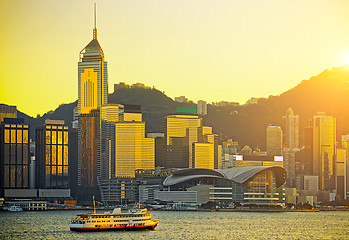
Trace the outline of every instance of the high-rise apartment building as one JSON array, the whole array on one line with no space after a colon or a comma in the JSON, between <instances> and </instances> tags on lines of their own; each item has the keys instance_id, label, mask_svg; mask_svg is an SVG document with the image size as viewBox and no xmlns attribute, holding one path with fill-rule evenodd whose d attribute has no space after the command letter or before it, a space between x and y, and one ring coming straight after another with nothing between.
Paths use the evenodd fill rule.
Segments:
<instances>
[{"instance_id":1,"label":"high-rise apartment building","mask_svg":"<svg viewBox=\"0 0 349 240\"><path fill-rule=\"evenodd\" d=\"M4 118L17 118L17 110L16 106L10 106L4 105L0 105L0 123L4 121Z\"/></svg>"},{"instance_id":2,"label":"high-rise apartment building","mask_svg":"<svg viewBox=\"0 0 349 240\"><path fill-rule=\"evenodd\" d=\"M331 116L328 116L324 113L317 113L313 118L311 124L313 132L313 174L319 177L319 189L322 190L330 190L330 191L335 189L335 177L336 175L335 170L336 140L336 119Z\"/></svg>"},{"instance_id":3,"label":"high-rise apartment building","mask_svg":"<svg viewBox=\"0 0 349 240\"><path fill-rule=\"evenodd\" d=\"M287 173L286 186L289 187L296 187L296 154L297 150L294 148L284 148L283 151L284 163L284 167Z\"/></svg>"},{"instance_id":4,"label":"high-rise apartment building","mask_svg":"<svg viewBox=\"0 0 349 240\"><path fill-rule=\"evenodd\" d=\"M205 101L201 100L200 99L197 103L197 114L202 115L207 115L207 103Z\"/></svg>"},{"instance_id":5,"label":"high-rise apartment building","mask_svg":"<svg viewBox=\"0 0 349 240\"><path fill-rule=\"evenodd\" d=\"M294 115L292 108L290 108L286 111L286 115L284 117L286 124L285 142L284 145L288 148L294 149L295 148L299 148L299 115Z\"/></svg>"},{"instance_id":6,"label":"high-rise apartment building","mask_svg":"<svg viewBox=\"0 0 349 240\"><path fill-rule=\"evenodd\" d=\"M36 159L37 175L37 188L57 188L61 189L70 187L69 180L69 149L68 145L69 141L69 137L68 126L64 126L64 120L52 120L46 119L45 125L36 129Z\"/></svg>"},{"instance_id":7,"label":"high-rise apartment building","mask_svg":"<svg viewBox=\"0 0 349 240\"><path fill-rule=\"evenodd\" d=\"M30 157L29 144L29 126L24 123L24 119L12 118L5 118L3 122L0 125L0 181L1 197L4 197L5 189L29 189L29 161Z\"/></svg>"},{"instance_id":8,"label":"high-rise apartment building","mask_svg":"<svg viewBox=\"0 0 349 240\"><path fill-rule=\"evenodd\" d=\"M267 126L266 135L267 145L266 143L267 149L267 153L270 155L278 155L278 156L282 155L282 151L283 143L282 139L283 137L283 133L281 127L272 125Z\"/></svg>"}]
</instances>

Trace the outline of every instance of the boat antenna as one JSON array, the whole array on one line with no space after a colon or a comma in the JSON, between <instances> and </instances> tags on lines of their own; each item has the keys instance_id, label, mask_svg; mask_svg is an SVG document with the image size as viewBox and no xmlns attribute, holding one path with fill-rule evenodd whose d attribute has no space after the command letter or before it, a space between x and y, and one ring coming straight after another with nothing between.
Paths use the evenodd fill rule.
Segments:
<instances>
[{"instance_id":1,"label":"boat antenna","mask_svg":"<svg viewBox=\"0 0 349 240\"><path fill-rule=\"evenodd\" d=\"M95 204L95 200L93 195L93 200L94 210L94 214L96 214Z\"/></svg>"}]
</instances>

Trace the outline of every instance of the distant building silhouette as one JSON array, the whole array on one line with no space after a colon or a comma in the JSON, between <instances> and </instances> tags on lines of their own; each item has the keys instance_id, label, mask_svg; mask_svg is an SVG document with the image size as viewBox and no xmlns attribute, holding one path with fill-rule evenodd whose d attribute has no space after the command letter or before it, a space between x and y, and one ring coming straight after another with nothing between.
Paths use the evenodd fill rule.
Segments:
<instances>
[{"instance_id":1,"label":"distant building silhouette","mask_svg":"<svg viewBox=\"0 0 349 240\"><path fill-rule=\"evenodd\" d=\"M288 148L294 149L295 148L299 148L299 115L294 115L292 108L289 108L286 112L285 116L284 117L286 124L286 129L284 145Z\"/></svg>"},{"instance_id":2,"label":"distant building silhouette","mask_svg":"<svg viewBox=\"0 0 349 240\"><path fill-rule=\"evenodd\" d=\"M17 108L16 106L12 106L0 105L0 124L4 119L5 118L17 118Z\"/></svg>"},{"instance_id":3,"label":"distant building silhouette","mask_svg":"<svg viewBox=\"0 0 349 240\"><path fill-rule=\"evenodd\" d=\"M282 140L283 134L282 136L282 131L281 127L272 125L269 125L267 128L266 132L267 148L267 153L270 155L282 155L282 150L283 144Z\"/></svg>"},{"instance_id":4,"label":"distant building silhouette","mask_svg":"<svg viewBox=\"0 0 349 240\"><path fill-rule=\"evenodd\" d=\"M199 100L197 104L197 114L202 115L207 115L207 103L205 101L201 100Z\"/></svg>"}]
</instances>

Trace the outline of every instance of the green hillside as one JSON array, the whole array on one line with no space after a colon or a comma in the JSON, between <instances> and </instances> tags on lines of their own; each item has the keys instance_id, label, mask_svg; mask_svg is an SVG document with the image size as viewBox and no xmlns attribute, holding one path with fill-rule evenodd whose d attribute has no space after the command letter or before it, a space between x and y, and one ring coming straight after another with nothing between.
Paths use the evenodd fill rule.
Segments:
<instances>
[{"instance_id":1,"label":"green hillside","mask_svg":"<svg viewBox=\"0 0 349 240\"><path fill-rule=\"evenodd\" d=\"M337 118L337 135L339 140L341 135L349 133L349 112L347 107L349 104L349 66L343 66L330 70L326 70L320 74L302 82L297 86L278 96L271 96L267 99L262 100L256 104L245 105L233 107L232 106L222 107L208 105L208 115L204 117L204 124L213 127L215 133L220 134L220 140L225 140L228 138L238 141L242 146L247 145L254 147L258 146L262 149L265 149L265 137L266 127L270 124L280 125L285 129L282 117L288 108L292 107L295 114L300 115L300 130L301 144L303 141L303 129L308 126L308 122L316 112L321 111L333 116ZM109 95L109 103L134 104L141 105L143 115L143 119L146 123L147 132L163 132L164 126L164 115L175 112L176 107L195 107L196 105L192 103L177 103L160 91L153 88L131 87L129 88L121 88ZM60 106L53 112L47 113L41 117L33 118L19 112L18 116L24 118L26 122L31 125L31 133L34 134L35 127L42 125L45 119L64 119L68 125L72 121L73 115L73 109L76 105L78 101L68 104L64 104Z\"/></svg>"}]
</instances>

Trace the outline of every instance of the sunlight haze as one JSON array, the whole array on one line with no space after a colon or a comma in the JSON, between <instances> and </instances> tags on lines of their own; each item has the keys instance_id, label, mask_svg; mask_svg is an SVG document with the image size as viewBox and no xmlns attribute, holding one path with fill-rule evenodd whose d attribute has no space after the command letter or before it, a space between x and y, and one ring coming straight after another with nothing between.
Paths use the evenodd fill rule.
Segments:
<instances>
[{"instance_id":1,"label":"sunlight haze","mask_svg":"<svg viewBox=\"0 0 349 240\"><path fill-rule=\"evenodd\" d=\"M18 0L17 1L0 1L1 38L0 43L1 58L0 89L0 103L17 106L18 110L33 116L55 109L62 103L70 103L78 99L78 70L79 52L92 40L93 18L93 4L97 2L97 18L98 40L105 54L105 59L108 63L109 79L109 93L114 92L113 84L123 82L130 84L139 82L149 86L154 86L172 98L183 95L195 102L200 99L210 102L229 101L244 104L250 97L266 97L280 94L295 86L303 80L318 74L324 70L349 63L349 1L323 1L319 0L305 1L281 1L277 0L263 1L255 0L251 1L167 0L103 1L60 1L56 0L48 1Z\"/></svg>"}]
</instances>

